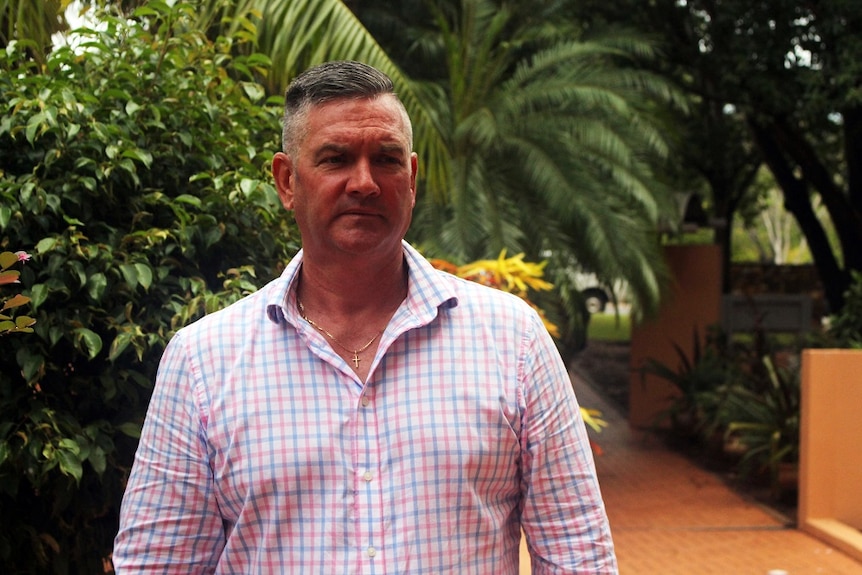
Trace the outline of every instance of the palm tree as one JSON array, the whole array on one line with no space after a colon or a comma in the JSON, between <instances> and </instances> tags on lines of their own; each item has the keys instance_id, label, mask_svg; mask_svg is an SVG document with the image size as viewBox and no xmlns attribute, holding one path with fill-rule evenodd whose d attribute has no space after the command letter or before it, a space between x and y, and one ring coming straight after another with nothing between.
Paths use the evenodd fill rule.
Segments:
<instances>
[{"instance_id":1,"label":"palm tree","mask_svg":"<svg viewBox=\"0 0 862 575\"><path fill-rule=\"evenodd\" d=\"M402 35L411 39L411 46L399 45L396 53L408 55L401 63L406 70L428 79L424 102L442 126L451 173L448 187L424 199L418 207L412 235L428 250L462 260L495 256L502 248L527 252L533 259L550 255L567 267L575 265L596 273L607 283L624 278L646 310L658 301L661 266L655 232L660 216L670 210L669 197L650 167L669 153L655 104L683 102L666 82L634 66L639 59L656 57L654 46L632 34L577 40L578 31L552 18L563 2L509 3L486 0L434 1L423 4L433 23L422 35L414 29ZM376 28L388 27L376 19ZM370 18L380 18L379 9Z\"/></svg>"}]
</instances>

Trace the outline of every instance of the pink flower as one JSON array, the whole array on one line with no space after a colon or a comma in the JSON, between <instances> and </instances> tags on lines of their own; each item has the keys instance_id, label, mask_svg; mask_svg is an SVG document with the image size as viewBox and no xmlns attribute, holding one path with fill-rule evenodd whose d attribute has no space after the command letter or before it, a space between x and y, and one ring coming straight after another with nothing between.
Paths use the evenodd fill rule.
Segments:
<instances>
[{"instance_id":1,"label":"pink flower","mask_svg":"<svg viewBox=\"0 0 862 575\"><path fill-rule=\"evenodd\" d=\"M18 251L14 253L17 257L19 262L26 262L30 260L31 259L31 255L24 251Z\"/></svg>"}]
</instances>

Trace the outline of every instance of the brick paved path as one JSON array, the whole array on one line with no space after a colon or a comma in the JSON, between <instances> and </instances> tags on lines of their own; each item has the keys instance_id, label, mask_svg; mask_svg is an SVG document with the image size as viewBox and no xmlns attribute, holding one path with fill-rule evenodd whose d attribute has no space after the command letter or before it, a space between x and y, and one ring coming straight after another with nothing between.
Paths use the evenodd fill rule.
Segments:
<instances>
[{"instance_id":1,"label":"brick paved path","mask_svg":"<svg viewBox=\"0 0 862 575\"><path fill-rule=\"evenodd\" d=\"M719 477L700 468L682 456L667 449L659 441L629 427L626 420L596 393L593 388L576 378L576 392L582 405L601 409L611 425L600 434L593 435L605 453L597 458L597 468L616 545L621 575L767 575L770 570L784 570L790 575L862 575L862 565L841 552L794 528L792 521L730 489Z\"/></svg>"}]
</instances>

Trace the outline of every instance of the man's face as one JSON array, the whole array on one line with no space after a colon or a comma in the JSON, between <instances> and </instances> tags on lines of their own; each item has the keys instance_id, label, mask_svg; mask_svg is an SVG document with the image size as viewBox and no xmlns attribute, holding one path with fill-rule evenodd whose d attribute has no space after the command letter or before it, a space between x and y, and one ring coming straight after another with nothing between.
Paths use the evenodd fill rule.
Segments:
<instances>
[{"instance_id":1,"label":"man's face","mask_svg":"<svg viewBox=\"0 0 862 575\"><path fill-rule=\"evenodd\" d=\"M308 111L306 135L297 147L295 158L278 153L272 162L275 180L283 205L293 211L303 239L303 246L308 257L336 257L340 255L383 255L400 254L400 243L409 225L415 201L417 158L410 150L405 119L394 97L388 95L375 98L337 100L313 107Z\"/></svg>"}]
</instances>

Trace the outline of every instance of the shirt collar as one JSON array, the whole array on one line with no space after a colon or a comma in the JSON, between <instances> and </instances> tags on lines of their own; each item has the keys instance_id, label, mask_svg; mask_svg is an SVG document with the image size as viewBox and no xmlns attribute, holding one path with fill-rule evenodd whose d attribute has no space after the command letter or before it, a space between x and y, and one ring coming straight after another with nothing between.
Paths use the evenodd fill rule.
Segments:
<instances>
[{"instance_id":1,"label":"shirt collar","mask_svg":"<svg viewBox=\"0 0 862 575\"><path fill-rule=\"evenodd\" d=\"M452 276L436 269L406 241L402 241L403 252L408 268L408 293L405 308L414 321L424 324L433 320L441 308L455 307L458 303ZM295 297L295 283L304 258L302 249L290 261L282 274L273 284L271 292L267 297L266 311L269 319L277 324L285 321L295 325L299 319Z\"/></svg>"}]
</instances>

